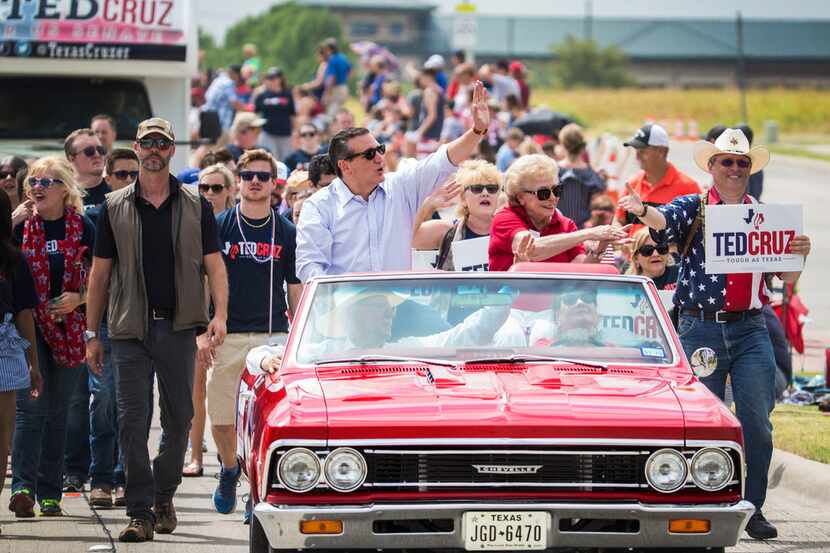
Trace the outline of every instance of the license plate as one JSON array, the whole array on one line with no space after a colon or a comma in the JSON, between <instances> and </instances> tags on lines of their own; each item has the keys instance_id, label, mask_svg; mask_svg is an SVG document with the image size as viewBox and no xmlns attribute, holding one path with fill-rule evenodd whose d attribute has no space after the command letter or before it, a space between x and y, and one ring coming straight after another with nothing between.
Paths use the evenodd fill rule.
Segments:
<instances>
[{"instance_id":1,"label":"license plate","mask_svg":"<svg viewBox=\"0 0 830 553\"><path fill-rule=\"evenodd\" d=\"M466 551L505 550L541 550L547 548L547 538L550 516L548 512L508 511L502 512L465 512L463 519L463 528Z\"/></svg>"}]
</instances>

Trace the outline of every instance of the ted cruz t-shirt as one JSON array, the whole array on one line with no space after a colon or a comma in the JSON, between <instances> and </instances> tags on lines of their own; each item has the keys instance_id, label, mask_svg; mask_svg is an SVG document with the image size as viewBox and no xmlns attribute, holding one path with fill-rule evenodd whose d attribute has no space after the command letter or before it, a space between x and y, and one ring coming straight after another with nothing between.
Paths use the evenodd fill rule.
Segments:
<instances>
[{"instance_id":1,"label":"ted cruz t-shirt","mask_svg":"<svg viewBox=\"0 0 830 553\"><path fill-rule=\"evenodd\" d=\"M50 275L50 287L49 298L55 298L63 293L63 280L65 265L64 255L65 249L65 217L51 221L43 220ZM93 251L95 228L89 218L85 214L82 218L83 229L81 241L81 245L88 248L85 255L85 259L91 259ZM15 227L14 232L17 243L22 245L25 221Z\"/></svg>"},{"instance_id":2,"label":"ted cruz t-shirt","mask_svg":"<svg viewBox=\"0 0 830 553\"><path fill-rule=\"evenodd\" d=\"M217 220L221 251L227 268L229 284L229 310L227 328L229 333L256 332L268 332L268 320L270 260L268 253L271 248L272 225L274 225L274 246L271 252L274 261L273 282L272 331L277 332L288 332L284 284L300 284L295 272L296 226L272 209L272 223L264 224L268 218L255 220L247 219L249 225L240 213L237 220L238 205L219 214Z\"/></svg>"}]
</instances>

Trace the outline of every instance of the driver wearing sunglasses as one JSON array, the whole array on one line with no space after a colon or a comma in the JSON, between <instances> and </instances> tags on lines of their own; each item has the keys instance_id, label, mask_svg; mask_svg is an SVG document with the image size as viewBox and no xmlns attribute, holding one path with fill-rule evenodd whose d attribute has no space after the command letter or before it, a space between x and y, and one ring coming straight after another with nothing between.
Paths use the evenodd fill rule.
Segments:
<instances>
[{"instance_id":1,"label":"driver wearing sunglasses","mask_svg":"<svg viewBox=\"0 0 830 553\"><path fill-rule=\"evenodd\" d=\"M550 327L540 336L531 335L530 339L533 346L553 347L606 346L599 338L601 330L600 326L601 318L599 314L598 307L596 283L589 283L581 284L566 284L553 299L553 310L555 321L555 327Z\"/></svg>"},{"instance_id":2,"label":"driver wearing sunglasses","mask_svg":"<svg viewBox=\"0 0 830 553\"><path fill-rule=\"evenodd\" d=\"M572 220L561 213L557 208L561 193L556 162L546 155L535 154L521 157L511 165L505 175L505 187L510 205L497 212L493 220L489 250L489 270L508 270L515 261L572 262L598 263L608 245L627 238L627 227L616 227L609 225L600 225L580 230ZM583 244L587 241L596 241L596 247L589 253Z\"/></svg>"}]
</instances>

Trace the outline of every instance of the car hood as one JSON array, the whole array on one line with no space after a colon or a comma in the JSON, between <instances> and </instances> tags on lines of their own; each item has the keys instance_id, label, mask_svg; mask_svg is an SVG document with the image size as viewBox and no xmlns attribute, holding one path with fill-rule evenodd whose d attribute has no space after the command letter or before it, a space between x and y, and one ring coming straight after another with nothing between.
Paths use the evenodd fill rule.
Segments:
<instances>
[{"instance_id":1,"label":"car hood","mask_svg":"<svg viewBox=\"0 0 830 553\"><path fill-rule=\"evenodd\" d=\"M371 439L443 438L485 439L490 438L573 439L575 443L591 438L658 440L684 440L684 415L673 388L675 381L660 376L656 370L640 371L633 369L579 369L563 370L561 366L532 365L522 368L497 366L491 369L457 370L438 367L363 367L318 369L318 376L325 399L330 440Z\"/></svg>"}]
</instances>

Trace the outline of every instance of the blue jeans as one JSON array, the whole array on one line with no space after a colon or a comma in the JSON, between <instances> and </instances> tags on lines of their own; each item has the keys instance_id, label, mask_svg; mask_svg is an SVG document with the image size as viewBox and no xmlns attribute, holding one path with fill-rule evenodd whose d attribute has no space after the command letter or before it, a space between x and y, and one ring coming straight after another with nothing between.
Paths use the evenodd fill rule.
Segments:
<instances>
[{"instance_id":1,"label":"blue jeans","mask_svg":"<svg viewBox=\"0 0 830 553\"><path fill-rule=\"evenodd\" d=\"M680 315L678 331L685 353L689 356L699 347L710 347L717 353L718 365L714 374L700 380L715 394L723 400L727 375L730 375L737 417L741 423L744 437L747 471L745 497L760 510L764 504L767 488L767 478L773 447L770 414L774 408L775 374L776 367L771 343L763 315L759 314L736 322L722 323L701 320L688 315Z\"/></svg>"},{"instance_id":2,"label":"blue jeans","mask_svg":"<svg viewBox=\"0 0 830 553\"><path fill-rule=\"evenodd\" d=\"M24 488L29 489L37 499L61 499L65 444L66 440L67 416L70 398L77 384L81 367L61 367L56 364L49 348L39 331L37 331L38 364L43 380L43 389L38 399L31 399L29 388L17 390L15 430L12 448L12 493Z\"/></svg>"},{"instance_id":3,"label":"blue jeans","mask_svg":"<svg viewBox=\"0 0 830 553\"><path fill-rule=\"evenodd\" d=\"M111 357L111 348L105 321L100 327L99 334L104 354L102 371L100 376L90 371L88 384L91 397L89 412L90 424L89 428L91 460L89 472L92 486L123 485L125 481L124 470L118 445L117 435L118 429L115 378Z\"/></svg>"},{"instance_id":4,"label":"blue jeans","mask_svg":"<svg viewBox=\"0 0 830 553\"><path fill-rule=\"evenodd\" d=\"M65 458L65 474L78 477L85 482L89 476L90 462L90 407L89 372L85 363L81 368L73 391L71 395L66 423L67 431Z\"/></svg>"}]
</instances>

